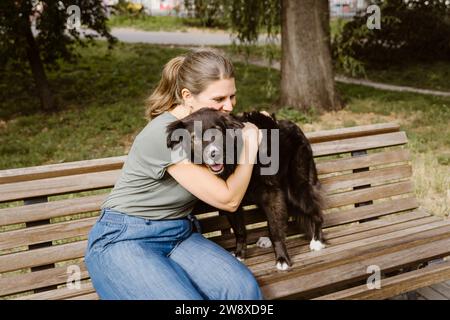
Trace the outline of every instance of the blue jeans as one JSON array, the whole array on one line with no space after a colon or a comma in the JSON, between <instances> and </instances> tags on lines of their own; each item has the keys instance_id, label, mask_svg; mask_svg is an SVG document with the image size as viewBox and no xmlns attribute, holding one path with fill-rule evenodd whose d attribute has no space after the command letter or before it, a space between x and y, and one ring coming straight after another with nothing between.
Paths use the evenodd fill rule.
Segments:
<instances>
[{"instance_id":1,"label":"blue jeans","mask_svg":"<svg viewBox=\"0 0 450 320\"><path fill-rule=\"evenodd\" d=\"M250 300L263 299L258 283L249 269L222 247L207 239L200 233L192 231L192 221L188 218L172 220L150 220L125 214L109 209L103 209L99 218L89 233L88 244L85 255L85 262L94 287L101 299L115 300L122 299L144 300L149 299L176 300L205 299L216 300L243 299Z\"/></svg>"}]
</instances>

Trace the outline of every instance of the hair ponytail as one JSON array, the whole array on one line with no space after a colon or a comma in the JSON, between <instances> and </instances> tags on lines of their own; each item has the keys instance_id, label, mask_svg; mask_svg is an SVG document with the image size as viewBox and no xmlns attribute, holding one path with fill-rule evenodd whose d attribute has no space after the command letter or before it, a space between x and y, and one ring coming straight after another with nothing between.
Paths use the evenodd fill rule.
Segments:
<instances>
[{"instance_id":1,"label":"hair ponytail","mask_svg":"<svg viewBox=\"0 0 450 320\"><path fill-rule=\"evenodd\" d=\"M173 58L167 63L165 65L162 72L162 76L154 92L147 98L146 103L147 107L146 112L146 116L148 119L152 119L157 116L168 110L177 104L182 102L178 93L178 76L179 70L185 59L185 56L178 56Z\"/></svg>"}]
</instances>

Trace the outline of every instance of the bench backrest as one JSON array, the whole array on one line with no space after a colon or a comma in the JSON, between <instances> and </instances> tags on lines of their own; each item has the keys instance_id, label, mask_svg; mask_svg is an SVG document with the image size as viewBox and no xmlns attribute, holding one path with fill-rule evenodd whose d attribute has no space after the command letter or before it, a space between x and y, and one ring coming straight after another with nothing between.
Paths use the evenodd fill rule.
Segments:
<instances>
[{"instance_id":1,"label":"bench backrest","mask_svg":"<svg viewBox=\"0 0 450 320\"><path fill-rule=\"evenodd\" d=\"M82 281L89 278L83 259L88 232L97 219L100 205L117 179L126 156L107 158L0 171L0 298L10 298L14 296L48 291L66 285L69 276L75 271L80 271ZM412 191L410 155L405 146L407 138L397 124L387 123L308 133L307 137L311 142L320 179L326 195L326 208L325 227L332 227L377 218L381 216L415 209L418 205ZM228 249L234 248L235 241L226 218L210 207L206 207L195 213L201 222L204 235ZM256 206L249 204L245 209L249 244L254 243L260 236L267 235L267 225L263 216ZM295 229L290 226L289 235L295 234Z\"/></svg>"}]
</instances>

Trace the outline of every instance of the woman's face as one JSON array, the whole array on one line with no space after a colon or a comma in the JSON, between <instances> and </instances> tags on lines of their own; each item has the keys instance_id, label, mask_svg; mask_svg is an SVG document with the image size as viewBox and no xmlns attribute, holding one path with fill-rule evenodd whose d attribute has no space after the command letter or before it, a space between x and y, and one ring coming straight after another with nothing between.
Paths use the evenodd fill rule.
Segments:
<instances>
[{"instance_id":1,"label":"woman's face","mask_svg":"<svg viewBox=\"0 0 450 320\"><path fill-rule=\"evenodd\" d=\"M194 112L202 108L206 107L229 113L233 110L233 108L236 103L236 90L234 77L229 79L223 79L212 82L206 89L197 95L191 94L188 89L183 89L182 92L183 97L187 106L192 106Z\"/></svg>"}]
</instances>

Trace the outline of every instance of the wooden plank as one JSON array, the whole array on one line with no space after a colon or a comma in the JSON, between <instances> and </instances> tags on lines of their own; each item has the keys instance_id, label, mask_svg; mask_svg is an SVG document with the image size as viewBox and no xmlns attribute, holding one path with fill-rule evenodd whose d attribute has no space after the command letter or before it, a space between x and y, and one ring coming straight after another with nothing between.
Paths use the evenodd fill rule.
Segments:
<instances>
[{"instance_id":1,"label":"wooden plank","mask_svg":"<svg viewBox=\"0 0 450 320\"><path fill-rule=\"evenodd\" d=\"M407 248L417 246L423 243L427 243L447 238L450 238L450 221L440 221L428 224L366 238L357 241L335 246L331 246L318 252L308 252L297 255L292 255L291 260L294 264L294 268L288 273L278 273L272 268L268 268L273 264L264 262L253 266L251 270L258 276L263 276L267 277L267 281L277 281L280 279L292 277L295 273L297 275L315 272L332 267L334 265L342 264L351 262L365 256L377 256L387 253L396 251L402 248ZM450 247L444 249L450 251Z\"/></svg>"},{"instance_id":2,"label":"wooden plank","mask_svg":"<svg viewBox=\"0 0 450 320\"><path fill-rule=\"evenodd\" d=\"M450 299L450 287L449 287L443 283L436 283L431 286L435 291L436 291L443 295L446 299ZM442 278L446 280L450 278L450 276L446 277L448 278ZM444 264L446 263L441 263ZM449 263L448 261L447 263Z\"/></svg>"},{"instance_id":3,"label":"wooden plank","mask_svg":"<svg viewBox=\"0 0 450 320\"><path fill-rule=\"evenodd\" d=\"M88 294L82 295L81 295L66 299L64 300L99 300L99 297L96 292Z\"/></svg>"},{"instance_id":4,"label":"wooden plank","mask_svg":"<svg viewBox=\"0 0 450 320\"><path fill-rule=\"evenodd\" d=\"M326 227L335 226L352 222L354 222L372 218L379 217L390 214L409 210L417 208L419 205L417 199L413 197L409 197L407 198L403 198L385 201L386 202L375 203L371 205L363 206L331 213L325 215L325 221L324 226Z\"/></svg>"},{"instance_id":5,"label":"wooden plank","mask_svg":"<svg viewBox=\"0 0 450 320\"><path fill-rule=\"evenodd\" d=\"M355 157L350 157L333 160L316 161L316 167L319 175L328 174L338 172L358 169L367 167L371 167L385 165L393 163L411 161L409 149L402 149L400 150L388 151L368 154Z\"/></svg>"},{"instance_id":6,"label":"wooden plank","mask_svg":"<svg viewBox=\"0 0 450 320\"><path fill-rule=\"evenodd\" d=\"M381 270L387 272L395 270L400 267L406 266L419 261L427 261L436 257L441 257L449 252L450 245L450 237L433 241L427 243L403 247L399 247L398 250L381 255L375 256L367 256L363 257L359 256L353 261L333 266L319 271L306 274L297 275L291 274L290 278L268 283L259 281L265 299L272 299L292 296L303 292L307 292L341 284L367 279L367 267L373 265L379 266Z\"/></svg>"},{"instance_id":7,"label":"wooden plank","mask_svg":"<svg viewBox=\"0 0 450 320\"><path fill-rule=\"evenodd\" d=\"M327 240L327 247L332 247L340 245L347 244L368 238L399 231L409 228L417 227L436 222L436 218L432 217L412 220L399 223L393 223L387 222L383 225L373 225L369 228L362 228L362 230L356 230L352 233L352 228L348 228L339 232L325 230L324 234ZM273 261L273 254L272 250L257 248L249 248L248 253L248 259L244 262L249 266L258 264L265 262ZM309 245L309 241L303 238L292 241L288 241L287 245L290 256L293 256L310 252Z\"/></svg>"},{"instance_id":8,"label":"wooden plank","mask_svg":"<svg viewBox=\"0 0 450 320\"><path fill-rule=\"evenodd\" d=\"M416 225L420 225L441 220L439 218L426 216L420 212L410 212L387 219L379 219L355 225L347 226L343 228L333 229L324 229L324 234L326 239L330 239L347 236L353 234L357 237L356 233L365 233L371 230L382 228L388 228L395 225L399 226L398 230L404 229L403 226L410 221L418 221L413 223ZM290 252L294 255L297 253L309 252L309 241L303 238L292 239L288 239L287 244L288 247L292 248ZM257 248L249 248L248 251L249 259L255 251L254 255L258 257L256 263L260 263L261 262L268 257L267 262L273 258L273 251L271 248L267 249L255 247ZM247 242L249 244L254 244L262 236L268 236L268 230L267 226L262 228L253 229L248 231ZM226 249L231 249L235 247L235 236L227 235L209 238ZM298 234L298 230L290 226L287 231L287 235L290 236L294 234ZM245 263L252 264L248 258ZM267 257L263 257L263 253L267 254ZM430 217L433 221L429 221ZM357 239L364 238L365 237L360 237Z\"/></svg>"},{"instance_id":9,"label":"wooden plank","mask_svg":"<svg viewBox=\"0 0 450 320\"><path fill-rule=\"evenodd\" d=\"M0 278L0 296L4 296L27 291L39 288L48 287L52 285L66 284L68 277L66 266L49 269L15 275L11 275ZM72 265L77 265L80 269L81 274L80 275L81 280L89 278L88 272L84 263L74 264Z\"/></svg>"},{"instance_id":10,"label":"wooden plank","mask_svg":"<svg viewBox=\"0 0 450 320\"><path fill-rule=\"evenodd\" d=\"M408 272L380 280L380 289L368 289L366 284L352 288L340 291L316 298L315 300L342 300L383 299L419 289L436 283L442 281L442 279L450 278L450 262L439 264Z\"/></svg>"},{"instance_id":11,"label":"wooden plank","mask_svg":"<svg viewBox=\"0 0 450 320\"><path fill-rule=\"evenodd\" d=\"M311 143L316 143L328 141L345 139L378 134L393 132L399 131L399 125L395 123L382 123L378 124L375 124L335 129L318 131L314 132L306 132L305 134Z\"/></svg>"},{"instance_id":12,"label":"wooden plank","mask_svg":"<svg viewBox=\"0 0 450 320\"><path fill-rule=\"evenodd\" d=\"M80 289L75 289L77 288L71 289L66 287L35 294L28 295L14 299L15 300L58 300L71 298L77 296L88 294L95 293L94 289L91 282L86 283L81 283Z\"/></svg>"},{"instance_id":13,"label":"wooden plank","mask_svg":"<svg viewBox=\"0 0 450 320\"><path fill-rule=\"evenodd\" d=\"M401 166L396 166L372 170L341 175L329 177L321 179L322 188L327 194L341 189L347 189L361 186L369 184L372 185L377 185L386 183L395 180L409 178L412 174L412 169L410 165L399 165Z\"/></svg>"},{"instance_id":14,"label":"wooden plank","mask_svg":"<svg viewBox=\"0 0 450 320\"><path fill-rule=\"evenodd\" d=\"M22 269L52 263L74 259L80 258L84 256L84 253L87 246L87 240L70 243L38 249L10 254L0 256L0 273Z\"/></svg>"},{"instance_id":15,"label":"wooden plank","mask_svg":"<svg viewBox=\"0 0 450 320\"><path fill-rule=\"evenodd\" d=\"M447 300L447 298L443 295L440 293L436 291L431 287L426 287L418 289L417 288L417 292L428 300Z\"/></svg>"},{"instance_id":16,"label":"wooden plank","mask_svg":"<svg viewBox=\"0 0 450 320\"><path fill-rule=\"evenodd\" d=\"M402 198L373 204L373 205L361 207L325 214L324 219L325 217L324 227L329 227L362 220L364 219L378 217L398 212L414 209L418 207L418 201L414 198L411 197L407 198ZM217 216L199 219L203 233L207 233L220 230L225 227L230 227L227 217ZM246 225L266 221L265 215L258 209L246 210L244 214Z\"/></svg>"},{"instance_id":17,"label":"wooden plank","mask_svg":"<svg viewBox=\"0 0 450 320\"><path fill-rule=\"evenodd\" d=\"M312 144L312 148L314 156L319 156L332 155L354 151L362 150L366 150L385 147L407 144L407 138L405 132L395 132L393 133L388 133L376 135L333 141Z\"/></svg>"},{"instance_id":18,"label":"wooden plank","mask_svg":"<svg viewBox=\"0 0 450 320\"><path fill-rule=\"evenodd\" d=\"M117 157L112 157L97 159L77 161L46 165L12 169L0 170L0 184L4 184L8 183L26 181L57 177L95 172L106 171L121 169L126 158L126 156L119 156Z\"/></svg>"},{"instance_id":19,"label":"wooden plank","mask_svg":"<svg viewBox=\"0 0 450 320\"><path fill-rule=\"evenodd\" d=\"M41 220L61 217L75 214L99 211L101 205L108 195L103 193L102 195L88 196L77 198L52 201L45 203L22 206L0 209L0 226Z\"/></svg>"},{"instance_id":20,"label":"wooden plank","mask_svg":"<svg viewBox=\"0 0 450 320\"><path fill-rule=\"evenodd\" d=\"M114 185L120 174L121 170L113 170L95 173L91 173L68 176L44 179L29 181L4 184L0 185L0 202L12 201L35 197L42 196L58 195L73 192L85 191L111 187Z\"/></svg>"},{"instance_id":21,"label":"wooden plank","mask_svg":"<svg viewBox=\"0 0 450 320\"><path fill-rule=\"evenodd\" d=\"M89 218L57 223L50 224L0 233L0 250L10 249L12 248L55 240L58 240L87 235L90 230L99 217L92 217L94 218Z\"/></svg>"},{"instance_id":22,"label":"wooden plank","mask_svg":"<svg viewBox=\"0 0 450 320\"><path fill-rule=\"evenodd\" d=\"M398 182L386 185L378 186L357 190L341 193L330 195L325 198L325 208L328 209L347 205L356 203L376 200L409 193L413 193L413 185L411 181L404 181L402 182Z\"/></svg>"}]
</instances>

